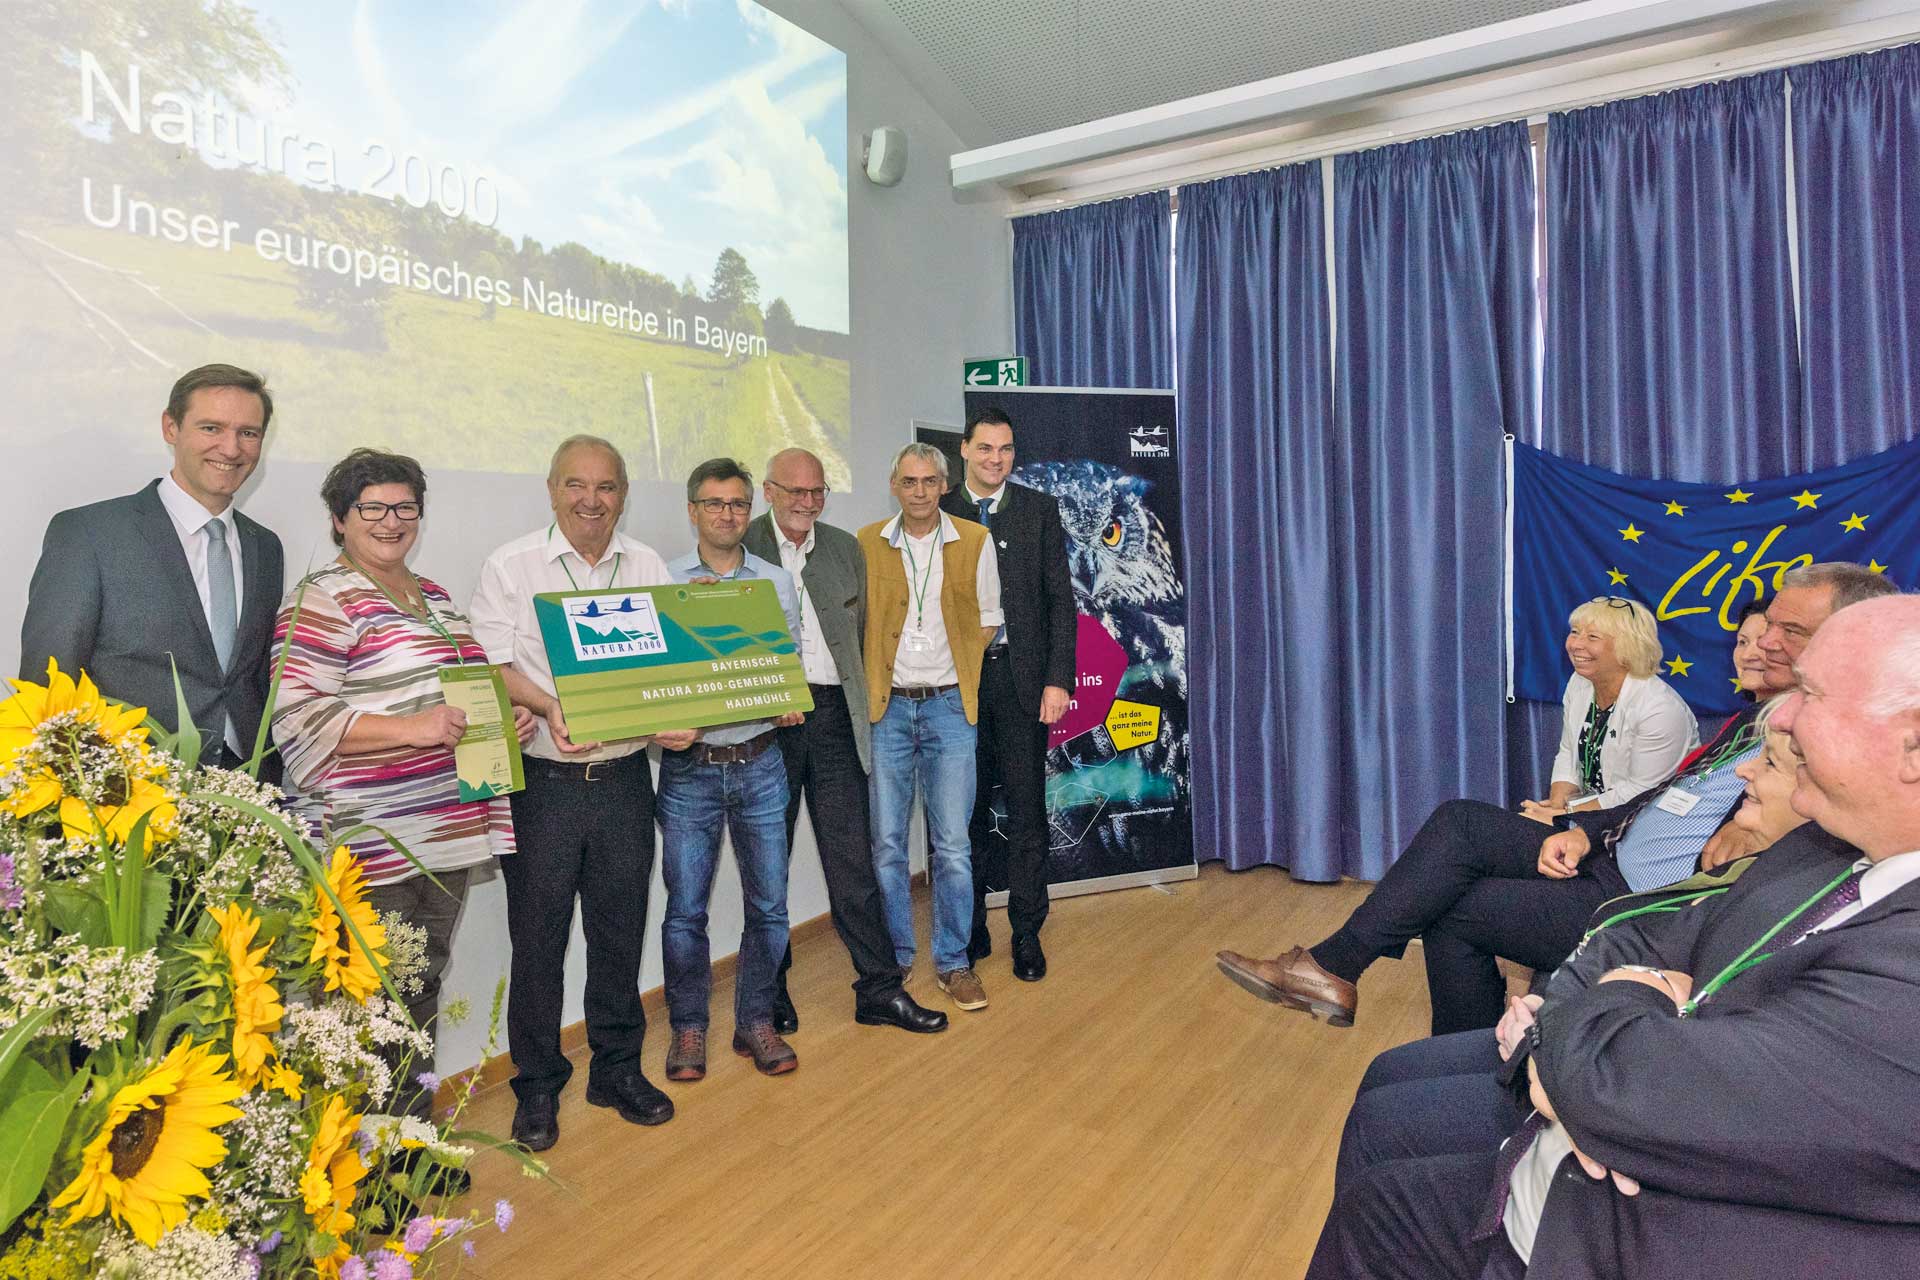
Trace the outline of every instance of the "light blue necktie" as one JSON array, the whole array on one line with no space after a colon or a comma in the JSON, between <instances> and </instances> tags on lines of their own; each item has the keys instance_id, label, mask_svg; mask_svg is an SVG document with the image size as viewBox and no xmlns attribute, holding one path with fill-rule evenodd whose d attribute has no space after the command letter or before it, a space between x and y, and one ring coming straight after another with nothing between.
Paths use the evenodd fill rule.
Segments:
<instances>
[{"instance_id":1,"label":"light blue necktie","mask_svg":"<svg viewBox=\"0 0 1920 1280\"><path fill-rule=\"evenodd\" d=\"M214 518L204 526L208 537L208 599L210 631L222 672L227 670L237 630L236 593L232 559L228 549L227 531L223 521Z\"/></svg>"},{"instance_id":2,"label":"light blue necktie","mask_svg":"<svg viewBox=\"0 0 1920 1280\"><path fill-rule=\"evenodd\" d=\"M991 529L994 500L989 498L978 500L979 518L979 523Z\"/></svg>"}]
</instances>

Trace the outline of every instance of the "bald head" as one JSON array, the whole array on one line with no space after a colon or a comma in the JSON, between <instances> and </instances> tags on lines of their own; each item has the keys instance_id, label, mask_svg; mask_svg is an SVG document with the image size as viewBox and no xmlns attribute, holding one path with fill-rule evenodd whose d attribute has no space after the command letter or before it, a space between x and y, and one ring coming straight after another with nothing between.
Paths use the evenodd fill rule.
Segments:
<instances>
[{"instance_id":1,"label":"bald head","mask_svg":"<svg viewBox=\"0 0 1920 1280\"><path fill-rule=\"evenodd\" d=\"M816 455L802 448L790 448L774 454L767 462L763 492L781 535L796 545L805 542L823 511L828 493L823 466Z\"/></svg>"},{"instance_id":2,"label":"bald head","mask_svg":"<svg viewBox=\"0 0 1920 1280\"><path fill-rule=\"evenodd\" d=\"M1894 595L1865 600L1835 612L1808 643L1796 667L1800 687L1774 715L1772 726L1790 734L1802 758L1793 800L1795 809L1876 859L1920 849L1920 596Z\"/></svg>"}]
</instances>

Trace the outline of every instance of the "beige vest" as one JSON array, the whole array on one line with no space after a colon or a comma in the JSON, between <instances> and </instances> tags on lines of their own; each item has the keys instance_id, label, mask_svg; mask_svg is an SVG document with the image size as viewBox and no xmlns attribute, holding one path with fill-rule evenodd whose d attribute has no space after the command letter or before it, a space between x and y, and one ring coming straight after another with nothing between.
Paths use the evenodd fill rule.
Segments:
<instances>
[{"instance_id":1,"label":"beige vest","mask_svg":"<svg viewBox=\"0 0 1920 1280\"><path fill-rule=\"evenodd\" d=\"M891 695L893 668L909 606L910 587L900 552L882 537L885 521L864 526L857 534L867 565L867 612L863 646L870 722L878 723L883 716ZM987 543L988 531L976 522L950 517L959 537L942 545L943 581L940 597L941 610L968 722L977 724L979 681L985 648L976 589L978 560Z\"/></svg>"}]
</instances>

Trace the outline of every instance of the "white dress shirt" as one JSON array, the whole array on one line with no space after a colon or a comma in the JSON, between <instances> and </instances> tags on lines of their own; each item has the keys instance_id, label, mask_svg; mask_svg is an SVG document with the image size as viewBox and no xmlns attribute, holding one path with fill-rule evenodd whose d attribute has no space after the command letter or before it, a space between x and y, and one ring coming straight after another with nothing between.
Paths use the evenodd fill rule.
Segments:
<instances>
[{"instance_id":1,"label":"white dress shirt","mask_svg":"<svg viewBox=\"0 0 1920 1280\"><path fill-rule=\"evenodd\" d=\"M946 512L939 512L939 525L922 537L912 537L905 532L903 517L897 514L882 528L881 537L899 550L902 567L909 580L907 614L894 661L892 682L895 687L938 686L959 683L940 600L944 577L944 544L959 540L959 532ZM975 592L980 611L980 626L997 628L1004 624L996 555L992 538L984 539L976 570Z\"/></svg>"},{"instance_id":2,"label":"white dress shirt","mask_svg":"<svg viewBox=\"0 0 1920 1280\"><path fill-rule=\"evenodd\" d=\"M817 544L814 531L810 526L804 543L795 545L775 521L773 525L781 563L792 578L800 600L801 624L797 638L806 679L810 684L839 686L842 682L837 667L825 643L819 618L802 576L809 557Z\"/></svg>"},{"instance_id":3,"label":"white dress shirt","mask_svg":"<svg viewBox=\"0 0 1920 1280\"><path fill-rule=\"evenodd\" d=\"M169 472L159 482L158 495L175 528L192 576L203 616L211 628L210 589L208 568L211 539L206 527L218 520L224 527L227 551L231 559L234 587L234 614L236 625L244 609L245 587L241 542L231 504L216 517L184 489ZM227 747L236 755L246 757L251 755L251 744L239 744L237 729L229 715L223 733Z\"/></svg>"},{"instance_id":4,"label":"white dress shirt","mask_svg":"<svg viewBox=\"0 0 1920 1280\"><path fill-rule=\"evenodd\" d=\"M534 596L543 593L660 585L673 581L664 559L648 546L617 531L598 563L590 566L552 524L546 530L536 530L497 549L484 561L468 615L474 636L494 664L511 663L519 673L549 695L556 690L534 609ZM579 764L620 758L645 748L640 740L615 741L583 752L563 753L555 745L543 719L526 751L539 758Z\"/></svg>"},{"instance_id":5,"label":"white dress shirt","mask_svg":"<svg viewBox=\"0 0 1920 1280\"><path fill-rule=\"evenodd\" d=\"M1006 483L1004 483L991 494L980 494L973 490L969 484L963 485L968 501L977 509L982 503L986 503L986 515L996 515L1005 495ZM1003 623L990 642L990 646L1004 645L1007 641L1006 629Z\"/></svg>"}]
</instances>

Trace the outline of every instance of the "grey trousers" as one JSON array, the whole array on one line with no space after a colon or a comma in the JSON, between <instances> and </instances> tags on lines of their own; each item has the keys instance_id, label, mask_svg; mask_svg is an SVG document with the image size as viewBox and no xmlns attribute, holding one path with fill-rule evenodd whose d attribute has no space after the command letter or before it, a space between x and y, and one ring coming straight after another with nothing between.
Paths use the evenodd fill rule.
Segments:
<instances>
[{"instance_id":1,"label":"grey trousers","mask_svg":"<svg viewBox=\"0 0 1920 1280\"><path fill-rule=\"evenodd\" d=\"M438 884L419 873L399 882L369 887L368 900L379 913L397 913L410 924L426 930L426 967L420 976L422 989L405 1002L413 1022L437 1036L436 1018L443 975L450 956L452 942L474 868L470 867L449 871L434 871ZM432 1093L419 1087L413 1076L433 1068L432 1058L406 1064L407 1079L398 1082L389 1106L396 1112L431 1118Z\"/></svg>"}]
</instances>

